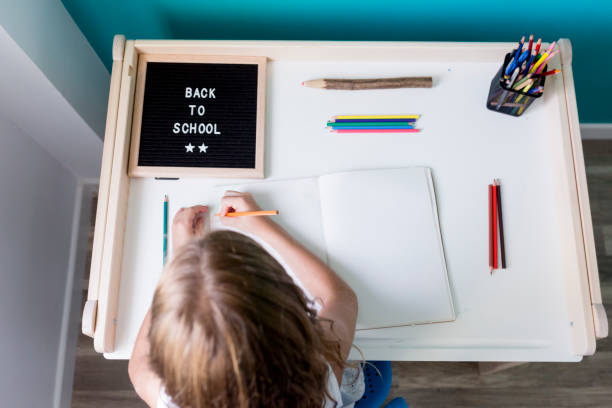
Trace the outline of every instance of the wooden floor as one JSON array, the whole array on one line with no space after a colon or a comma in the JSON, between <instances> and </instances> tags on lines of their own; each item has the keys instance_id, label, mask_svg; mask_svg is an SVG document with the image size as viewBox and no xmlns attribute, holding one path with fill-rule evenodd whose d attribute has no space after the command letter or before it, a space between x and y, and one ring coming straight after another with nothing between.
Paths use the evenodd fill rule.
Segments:
<instances>
[{"instance_id":1,"label":"wooden floor","mask_svg":"<svg viewBox=\"0 0 612 408\"><path fill-rule=\"evenodd\" d=\"M400 395L407 400L411 408L426 407L555 407L612 408L612 338L598 341L596 355L586 358L580 363L531 363L487 376L479 376L476 363L418 363L402 362L393 364L393 381L389 399ZM584 149L602 292L609 322L612 317L612 141L584 141ZM145 407L134 392L128 378L126 361L109 361L94 352L91 339L81 335L77 353L72 406L76 408L95 407Z\"/></svg>"}]
</instances>

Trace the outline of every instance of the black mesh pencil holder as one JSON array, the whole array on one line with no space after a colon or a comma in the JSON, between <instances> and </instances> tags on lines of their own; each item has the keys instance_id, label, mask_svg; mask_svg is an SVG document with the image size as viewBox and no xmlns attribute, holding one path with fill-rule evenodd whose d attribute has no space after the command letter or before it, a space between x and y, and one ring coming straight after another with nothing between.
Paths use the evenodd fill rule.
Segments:
<instances>
[{"instance_id":1,"label":"black mesh pencil holder","mask_svg":"<svg viewBox=\"0 0 612 408\"><path fill-rule=\"evenodd\" d=\"M504 77L504 70L511 58L513 54L507 53L504 62L492 80L490 87L486 105L489 110L495 111L515 116L521 116L532 103L543 95L543 92L538 94L530 94L521 90L517 91L506 87L506 80ZM531 89L540 86L544 87L545 81L545 77L539 77L534 83ZM546 72L546 65L542 71Z\"/></svg>"}]
</instances>

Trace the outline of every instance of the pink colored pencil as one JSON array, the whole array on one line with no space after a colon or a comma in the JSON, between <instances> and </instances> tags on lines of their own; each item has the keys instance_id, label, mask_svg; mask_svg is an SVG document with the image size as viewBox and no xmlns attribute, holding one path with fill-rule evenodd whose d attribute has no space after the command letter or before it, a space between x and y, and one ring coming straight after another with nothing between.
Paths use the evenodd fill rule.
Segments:
<instances>
[{"instance_id":1,"label":"pink colored pencil","mask_svg":"<svg viewBox=\"0 0 612 408\"><path fill-rule=\"evenodd\" d=\"M560 50L558 50L551 53L551 54L547 56L541 64L536 71L536 74L540 74L543 70L549 60L557 54L558 54Z\"/></svg>"},{"instance_id":2,"label":"pink colored pencil","mask_svg":"<svg viewBox=\"0 0 612 408\"><path fill-rule=\"evenodd\" d=\"M420 131L420 129L335 129L330 132L343 133L415 133Z\"/></svg>"}]
</instances>

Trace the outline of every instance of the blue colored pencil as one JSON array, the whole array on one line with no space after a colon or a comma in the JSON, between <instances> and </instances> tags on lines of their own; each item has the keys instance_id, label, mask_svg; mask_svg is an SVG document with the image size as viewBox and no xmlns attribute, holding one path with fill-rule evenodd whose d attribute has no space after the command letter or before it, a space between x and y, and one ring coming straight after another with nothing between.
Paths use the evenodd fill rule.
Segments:
<instances>
[{"instance_id":1,"label":"blue colored pencil","mask_svg":"<svg viewBox=\"0 0 612 408\"><path fill-rule=\"evenodd\" d=\"M344 122L340 123L334 122L327 122L327 127L339 127L352 126L369 127L392 126L415 126L415 122Z\"/></svg>"},{"instance_id":2,"label":"blue colored pencil","mask_svg":"<svg viewBox=\"0 0 612 408\"><path fill-rule=\"evenodd\" d=\"M526 64L525 68L522 74L523 75L527 75L528 72L536 55L535 56L535 51L530 57L527 63Z\"/></svg>"},{"instance_id":3,"label":"blue colored pencil","mask_svg":"<svg viewBox=\"0 0 612 408\"><path fill-rule=\"evenodd\" d=\"M519 42L516 50L513 51L512 59L511 60L506 68L505 73L506 76L509 76L511 72L513 72L515 66L522 51L523 45L525 40L525 36L523 36L521 40Z\"/></svg>"},{"instance_id":4,"label":"blue colored pencil","mask_svg":"<svg viewBox=\"0 0 612 408\"><path fill-rule=\"evenodd\" d=\"M369 122L379 122L383 123L390 122L416 122L417 119L411 118L404 118L402 119L335 119L334 122L338 123Z\"/></svg>"},{"instance_id":5,"label":"blue colored pencil","mask_svg":"<svg viewBox=\"0 0 612 408\"><path fill-rule=\"evenodd\" d=\"M163 265L167 264L166 263L167 257L167 239L168 217L168 195L165 195L164 199L163 210Z\"/></svg>"},{"instance_id":6,"label":"blue colored pencil","mask_svg":"<svg viewBox=\"0 0 612 408\"><path fill-rule=\"evenodd\" d=\"M527 58L528 54L528 50L525 50L518 58L514 58L511 63L509 63L507 69L506 67L505 75L510 75L510 74L514 69L518 67L519 69L522 64Z\"/></svg>"}]
</instances>

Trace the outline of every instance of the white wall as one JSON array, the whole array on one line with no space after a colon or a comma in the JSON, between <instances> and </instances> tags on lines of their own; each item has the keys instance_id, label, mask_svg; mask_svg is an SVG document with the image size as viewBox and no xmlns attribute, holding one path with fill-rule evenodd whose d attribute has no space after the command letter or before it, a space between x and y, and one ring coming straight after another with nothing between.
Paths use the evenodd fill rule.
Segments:
<instances>
[{"instance_id":1,"label":"white wall","mask_svg":"<svg viewBox=\"0 0 612 408\"><path fill-rule=\"evenodd\" d=\"M95 178L99 176L102 150L102 141L63 95L24 51L20 45L0 26L0 57L1 61L0 76L0 113L8 118L55 158L80 178ZM74 85L87 87L83 77L73 77ZM106 115L104 106L100 114ZM107 95L102 98L105 105ZM92 98L101 98L92 94Z\"/></svg>"},{"instance_id":2,"label":"white wall","mask_svg":"<svg viewBox=\"0 0 612 408\"><path fill-rule=\"evenodd\" d=\"M608 123L595 123L591 124L587 123L580 124L581 135L582 139L587 140L608 140L612 139L612 124Z\"/></svg>"},{"instance_id":3,"label":"white wall","mask_svg":"<svg viewBox=\"0 0 612 408\"><path fill-rule=\"evenodd\" d=\"M76 177L7 118L0 113L0 404L7 407L52 407L54 396L66 286L77 181Z\"/></svg>"},{"instance_id":4,"label":"white wall","mask_svg":"<svg viewBox=\"0 0 612 408\"><path fill-rule=\"evenodd\" d=\"M38 67L53 85L99 137L103 139L110 75L63 5L60 0L1 0L0 5L0 24ZM3 61L7 61L3 55ZM113 45L109 43L109 48Z\"/></svg>"},{"instance_id":5,"label":"white wall","mask_svg":"<svg viewBox=\"0 0 612 408\"><path fill-rule=\"evenodd\" d=\"M69 406L74 365L75 342L78 325L85 238L77 234L78 222L88 218L84 211L79 221L79 205L83 179L96 179L99 174L110 75L59 0L1 0L0 5L0 309L0 406L31 407Z\"/></svg>"}]
</instances>

